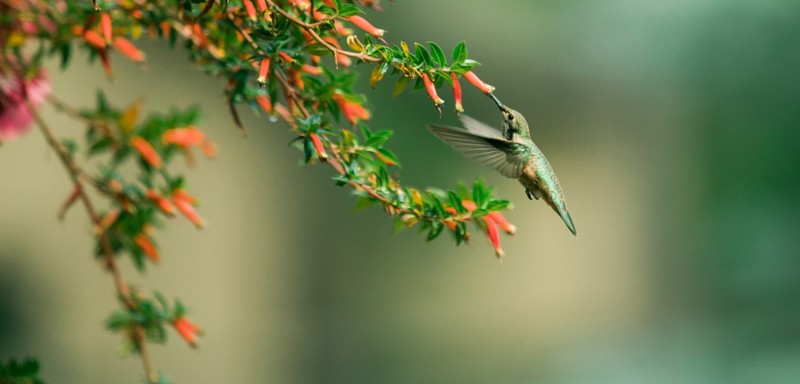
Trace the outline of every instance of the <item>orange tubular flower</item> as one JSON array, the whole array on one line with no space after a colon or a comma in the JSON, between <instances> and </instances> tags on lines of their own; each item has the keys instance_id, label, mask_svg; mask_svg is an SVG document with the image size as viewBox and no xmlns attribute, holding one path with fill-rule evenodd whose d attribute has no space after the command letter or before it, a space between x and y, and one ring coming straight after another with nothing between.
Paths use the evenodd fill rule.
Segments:
<instances>
[{"instance_id":1,"label":"orange tubular flower","mask_svg":"<svg viewBox=\"0 0 800 384\"><path fill-rule=\"evenodd\" d=\"M277 53L281 58L285 62L290 64L295 62L294 58L293 58L288 54L285 52L281 51Z\"/></svg>"},{"instance_id":2,"label":"orange tubular flower","mask_svg":"<svg viewBox=\"0 0 800 384\"><path fill-rule=\"evenodd\" d=\"M471 84L480 90L484 93L488 95L492 93L496 88L485 83L481 80L471 71L464 73L464 78L468 80Z\"/></svg>"},{"instance_id":3,"label":"orange tubular flower","mask_svg":"<svg viewBox=\"0 0 800 384\"><path fill-rule=\"evenodd\" d=\"M455 105L455 109L456 113L460 115L464 110L462 103L462 92L458 78L455 73L451 73L451 78L453 82L453 90Z\"/></svg>"},{"instance_id":4,"label":"orange tubular flower","mask_svg":"<svg viewBox=\"0 0 800 384\"><path fill-rule=\"evenodd\" d=\"M161 158L148 141L138 136L131 138L130 144L149 165L156 169L160 168L162 164Z\"/></svg>"},{"instance_id":5,"label":"orange tubular flower","mask_svg":"<svg viewBox=\"0 0 800 384\"><path fill-rule=\"evenodd\" d=\"M203 334L202 329L184 317L180 317L172 321L175 329L178 333L191 347L196 348L196 342L197 336Z\"/></svg>"},{"instance_id":6,"label":"orange tubular flower","mask_svg":"<svg viewBox=\"0 0 800 384\"><path fill-rule=\"evenodd\" d=\"M357 27L374 36L379 38L383 36L386 31L382 29L379 29L375 27L365 19L362 17L357 15L346 18Z\"/></svg>"},{"instance_id":7,"label":"orange tubular flower","mask_svg":"<svg viewBox=\"0 0 800 384\"><path fill-rule=\"evenodd\" d=\"M322 69L320 67L307 64L303 64L300 69L303 72L313 75L319 75L322 73Z\"/></svg>"},{"instance_id":8,"label":"orange tubular flower","mask_svg":"<svg viewBox=\"0 0 800 384\"><path fill-rule=\"evenodd\" d=\"M247 14L251 21L255 22L257 19L257 12L251 0L242 0L242 2L245 8Z\"/></svg>"},{"instance_id":9,"label":"orange tubular flower","mask_svg":"<svg viewBox=\"0 0 800 384\"><path fill-rule=\"evenodd\" d=\"M328 156L323 145L319 136L315 133L310 133L309 136L320 160L321 161L327 161Z\"/></svg>"},{"instance_id":10,"label":"orange tubular flower","mask_svg":"<svg viewBox=\"0 0 800 384\"><path fill-rule=\"evenodd\" d=\"M196 204L196 199L181 189L176 189L172 195L172 202L179 211L192 223L199 228L204 227L204 221L197 213L193 206Z\"/></svg>"},{"instance_id":11,"label":"orange tubular flower","mask_svg":"<svg viewBox=\"0 0 800 384\"><path fill-rule=\"evenodd\" d=\"M438 108L444 104L444 100L438 96L436 88L434 84L426 73L421 74L426 90L429 96L434 102L435 107Z\"/></svg>"},{"instance_id":12,"label":"orange tubular flower","mask_svg":"<svg viewBox=\"0 0 800 384\"><path fill-rule=\"evenodd\" d=\"M146 192L146 197L164 213L170 216L174 215L175 210L173 205L169 201L169 200L164 197L154 190L151 189Z\"/></svg>"},{"instance_id":13,"label":"orange tubular flower","mask_svg":"<svg viewBox=\"0 0 800 384\"><path fill-rule=\"evenodd\" d=\"M290 3L302 11L305 11L311 7L310 1L308 0L289 0Z\"/></svg>"},{"instance_id":14,"label":"orange tubular flower","mask_svg":"<svg viewBox=\"0 0 800 384\"><path fill-rule=\"evenodd\" d=\"M504 230L511 230L510 234L513 234L515 230L514 226L510 224L497 212L493 212L488 215L481 218L486 226L486 233L489 240L495 250L497 256L500 257L504 256L504 252L501 247L499 236L498 225L503 226L505 225ZM474 211L478 207L475 203L469 200L463 200L462 205L470 212ZM504 224L501 224L495 220L498 216Z\"/></svg>"},{"instance_id":15,"label":"orange tubular flower","mask_svg":"<svg viewBox=\"0 0 800 384\"><path fill-rule=\"evenodd\" d=\"M169 145L175 145L183 147L187 147L199 145L206 141L206 138L203 132L195 126L191 126L184 128L177 128L166 130L162 136L162 143Z\"/></svg>"},{"instance_id":16,"label":"orange tubular flower","mask_svg":"<svg viewBox=\"0 0 800 384\"><path fill-rule=\"evenodd\" d=\"M160 258L158 251L149 236L143 233L139 233L134 239L135 244L139 247L144 254L153 262L158 262Z\"/></svg>"},{"instance_id":17,"label":"orange tubular flower","mask_svg":"<svg viewBox=\"0 0 800 384\"><path fill-rule=\"evenodd\" d=\"M499 234L495 221L487 217L483 219L486 226L487 236L496 252L497 257L499 258L504 256L504 252L501 247L500 243Z\"/></svg>"},{"instance_id":18,"label":"orange tubular flower","mask_svg":"<svg viewBox=\"0 0 800 384\"><path fill-rule=\"evenodd\" d=\"M116 37L113 43L115 49L133 61L139 63L145 62L145 54L141 51L128 40L123 37Z\"/></svg>"},{"instance_id":19,"label":"orange tubular flower","mask_svg":"<svg viewBox=\"0 0 800 384\"><path fill-rule=\"evenodd\" d=\"M256 97L256 101L259 106L266 112L269 114L273 114L273 108L267 95L260 95Z\"/></svg>"},{"instance_id":20,"label":"orange tubular flower","mask_svg":"<svg viewBox=\"0 0 800 384\"><path fill-rule=\"evenodd\" d=\"M263 12L267 11L268 7L266 1L267 0L256 0L256 7L259 13L263 13Z\"/></svg>"},{"instance_id":21,"label":"orange tubular flower","mask_svg":"<svg viewBox=\"0 0 800 384\"><path fill-rule=\"evenodd\" d=\"M112 21L110 15L107 13L102 13L100 16L100 24L102 33L105 40L106 44L111 44L113 40L112 25Z\"/></svg>"},{"instance_id":22,"label":"orange tubular flower","mask_svg":"<svg viewBox=\"0 0 800 384\"><path fill-rule=\"evenodd\" d=\"M86 42L90 45L100 50L105 49L106 45L105 39L101 35L96 32L92 30L88 30L83 33L83 37Z\"/></svg>"},{"instance_id":23,"label":"orange tubular flower","mask_svg":"<svg viewBox=\"0 0 800 384\"><path fill-rule=\"evenodd\" d=\"M368 120L371 116L370 111L365 108L361 105L353 101L349 100L337 93L335 93L332 98L337 104L347 120L352 124L356 124L359 120Z\"/></svg>"},{"instance_id":24,"label":"orange tubular flower","mask_svg":"<svg viewBox=\"0 0 800 384\"><path fill-rule=\"evenodd\" d=\"M513 224L509 223L500 212L490 212L488 216L490 218L505 232L510 235L515 234L516 228Z\"/></svg>"},{"instance_id":25,"label":"orange tubular flower","mask_svg":"<svg viewBox=\"0 0 800 384\"><path fill-rule=\"evenodd\" d=\"M259 75L257 79L257 82L262 86L266 85L266 80L268 75L270 64L270 58L266 57L262 59L262 60L259 67Z\"/></svg>"}]
</instances>

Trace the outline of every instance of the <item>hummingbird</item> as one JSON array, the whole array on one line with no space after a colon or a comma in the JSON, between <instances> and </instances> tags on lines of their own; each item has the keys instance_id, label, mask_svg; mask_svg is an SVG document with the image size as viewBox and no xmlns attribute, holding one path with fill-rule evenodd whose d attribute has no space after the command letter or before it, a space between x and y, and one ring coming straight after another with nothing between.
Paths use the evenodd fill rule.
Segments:
<instances>
[{"instance_id":1,"label":"hummingbird","mask_svg":"<svg viewBox=\"0 0 800 384\"><path fill-rule=\"evenodd\" d=\"M525 189L527 196L530 200L542 198L561 218L573 235L577 235L573 221L568 211L562 189L554 171L542 152L534 143L531 138L529 126L522 114L504 105L491 93L490 95L501 111L502 121L502 130L500 131L468 116L462 114L461 119L465 129L438 125L428 125L429 130L440 139L467 157L477 162L490 167L507 177L517 179Z\"/></svg>"}]
</instances>

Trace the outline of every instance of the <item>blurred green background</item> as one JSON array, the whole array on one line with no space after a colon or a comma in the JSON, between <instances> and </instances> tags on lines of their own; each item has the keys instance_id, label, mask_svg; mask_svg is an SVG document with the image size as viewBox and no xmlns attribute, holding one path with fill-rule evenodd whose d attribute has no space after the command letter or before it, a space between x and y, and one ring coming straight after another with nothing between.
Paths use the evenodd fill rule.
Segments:
<instances>
[{"instance_id":1,"label":"blurred green background","mask_svg":"<svg viewBox=\"0 0 800 384\"><path fill-rule=\"evenodd\" d=\"M367 383L800 383L800 206L800 3L794 0L552 1L446 1L396 0L367 18L386 30L391 43L434 40L447 49L466 39L471 57L483 63L478 75L498 88L497 95L533 122L533 136L558 173L580 236L575 240L546 204L528 201L520 185L458 156L423 128L439 118L422 91L392 99L390 80L369 91L373 128L397 130L390 146L402 159L404 183L453 187L457 181L483 177L516 206L507 216L520 228L516 237L502 239L508 256L500 266L482 237L457 249L447 238L429 244L412 230L392 235L392 223L378 208L356 213L348 190L333 186L329 167L299 167L301 154L286 145L292 136L285 127L241 110L251 137L243 140L233 127L222 97L223 84L194 70L182 49L171 51L159 42L146 44L151 69L144 72L115 55L115 79L108 84L98 65L90 66L79 56L67 73L50 66L56 95L87 106L100 86L118 106L143 96L150 111L199 103L205 111L203 126L220 146L220 157L189 171L190 188L202 199L201 212L212 225L201 233L180 220L156 236L163 250L162 265L140 278L125 261L126 273L140 286L182 298L206 333L197 352L188 348L172 332L170 344L152 348L156 364L178 382ZM122 337L103 331L103 321L115 306L111 280L91 257L90 224L78 209L59 223L54 214L71 188L59 163L36 131L0 149L0 358L38 356L47 382L136 382L143 376L139 360L115 355ZM467 114L497 124L500 116L487 98L465 86ZM44 113L61 135L80 131L80 127L48 110ZM449 101L443 122L456 125L449 90L440 90Z\"/></svg>"}]
</instances>

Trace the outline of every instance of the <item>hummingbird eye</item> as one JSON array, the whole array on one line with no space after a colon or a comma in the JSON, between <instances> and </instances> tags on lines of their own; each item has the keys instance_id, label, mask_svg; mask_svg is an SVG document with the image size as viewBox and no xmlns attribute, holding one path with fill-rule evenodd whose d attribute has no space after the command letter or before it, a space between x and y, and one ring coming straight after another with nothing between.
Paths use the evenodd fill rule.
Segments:
<instances>
[{"instance_id":1,"label":"hummingbird eye","mask_svg":"<svg viewBox=\"0 0 800 384\"><path fill-rule=\"evenodd\" d=\"M514 118L513 114L508 114L507 116L507 120L512 121L514 120Z\"/></svg>"}]
</instances>

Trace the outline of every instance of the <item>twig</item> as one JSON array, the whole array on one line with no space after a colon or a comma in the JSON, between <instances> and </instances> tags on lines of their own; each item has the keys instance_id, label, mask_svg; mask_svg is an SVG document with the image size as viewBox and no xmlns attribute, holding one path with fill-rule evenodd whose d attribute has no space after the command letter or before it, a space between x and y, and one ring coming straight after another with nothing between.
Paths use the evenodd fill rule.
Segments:
<instances>
[{"instance_id":1,"label":"twig","mask_svg":"<svg viewBox=\"0 0 800 384\"><path fill-rule=\"evenodd\" d=\"M57 154L60 160L66 169L69 177L77 189L78 197L82 202L92 223L97 226L102 221L83 187L80 175L81 171L69 152L55 137L52 131L28 100L24 105L30 112L33 118L49 145ZM138 307L131 295L130 287L122 275L116 263L114 252L108 237L105 233L101 231L99 238L105 261L106 268L112 276L119 298L127 309L131 311L137 311ZM144 330L141 326L133 324L133 337L143 364L148 380L153 383L158 382L158 376L153 366L151 357L147 348Z\"/></svg>"}]
</instances>

